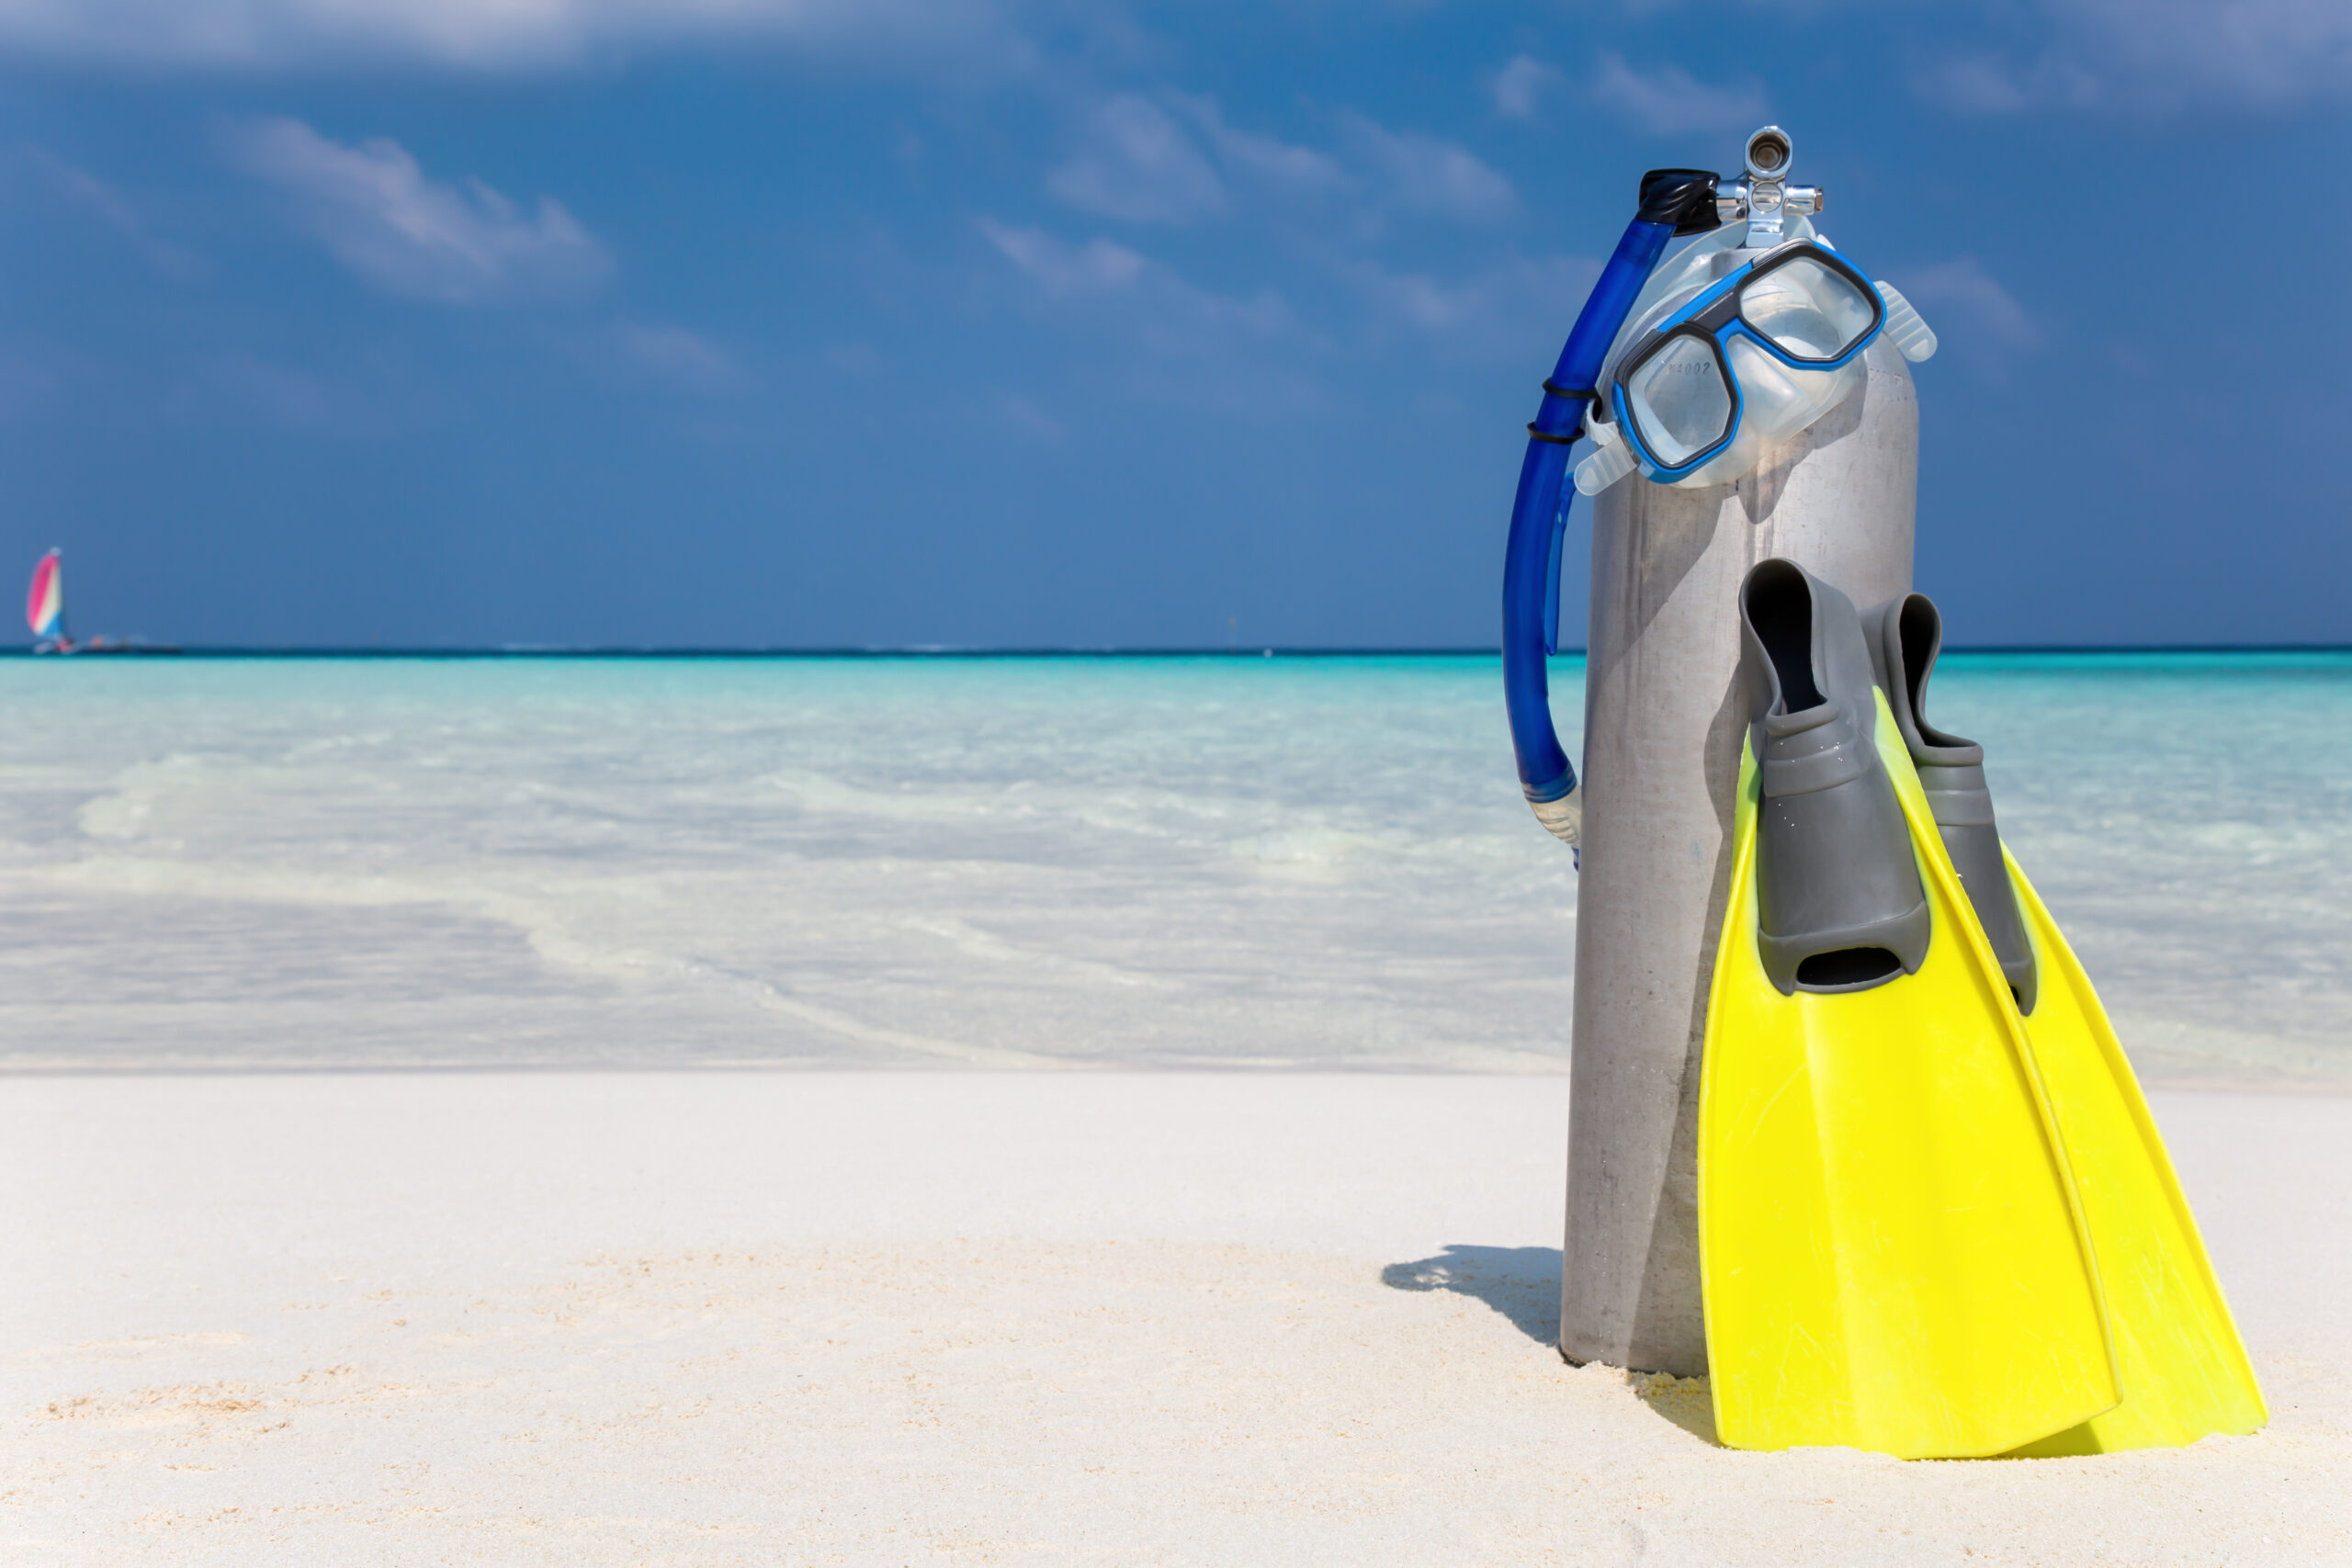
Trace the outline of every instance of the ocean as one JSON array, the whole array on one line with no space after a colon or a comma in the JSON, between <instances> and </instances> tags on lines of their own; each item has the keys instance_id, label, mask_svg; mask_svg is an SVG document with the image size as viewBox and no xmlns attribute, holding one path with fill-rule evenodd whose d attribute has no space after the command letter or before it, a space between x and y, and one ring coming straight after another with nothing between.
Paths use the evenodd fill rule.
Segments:
<instances>
[{"instance_id":1,"label":"ocean","mask_svg":"<svg viewBox=\"0 0 2352 1568\"><path fill-rule=\"evenodd\" d=\"M1561 1070L1568 1046L1577 874L1520 801L1490 656L1266 658L248 659L0 661L0 1066L15 1069L941 1065ZM2068 933L2143 1072L2159 1078L2352 1084L2352 655L1961 655L1938 668L1937 722L1985 742L2006 837ZM1580 667L1555 665L1561 733L1579 733Z\"/></svg>"}]
</instances>

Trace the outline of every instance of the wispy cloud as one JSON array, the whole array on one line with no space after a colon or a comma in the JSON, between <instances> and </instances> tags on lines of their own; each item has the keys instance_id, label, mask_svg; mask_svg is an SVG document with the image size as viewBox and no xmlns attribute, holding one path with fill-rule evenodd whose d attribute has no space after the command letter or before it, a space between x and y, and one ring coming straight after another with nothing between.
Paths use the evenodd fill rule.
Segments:
<instances>
[{"instance_id":1,"label":"wispy cloud","mask_svg":"<svg viewBox=\"0 0 2352 1568\"><path fill-rule=\"evenodd\" d=\"M414 381L396 355L370 353L321 355L313 365L243 346L198 355L179 365L112 366L107 378L124 383L107 393L167 423L186 428L260 427L344 439L380 439L423 422L447 416L439 398Z\"/></svg>"},{"instance_id":2,"label":"wispy cloud","mask_svg":"<svg viewBox=\"0 0 2352 1568\"><path fill-rule=\"evenodd\" d=\"M171 277L188 278L203 272L202 261L187 249L156 236L134 205L113 185L38 146L23 149L24 161L46 186L69 205L96 219L119 234L152 265Z\"/></svg>"},{"instance_id":3,"label":"wispy cloud","mask_svg":"<svg viewBox=\"0 0 2352 1568\"><path fill-rule=\"evenodd\" d=\"M2029 73L2021 73L2004 62L1982 54L1946 60L1914 75L1912 85L1919 96L1955 112L1972 115L2005 115L2026 109L2051 84L2028 82ZM2068 93L2063 98L2073 99L2078 95Z\"/></svg>"},{"instance_id":4,"label":"wispy cloud","mask_svg":"<svg viewBox=\"0 0 2352 1568\"><path fill-rule=\"evenodd\" d=\"M1031 289L1035 309L1078 330L1094 348L1125 359L1125 378L1131 393L1148 400L1184 402L1235 412L1278 414L1320 406L1321 394L1297 361L1310 342L1283 299L1270 288L1242 299L1203 288L1159 262L1104 238L1074 244L1039 229L982 220L981 233Z\"/></svg>"},{"instance_id":5,"label":"wispy cloud","mask_svg":"<svg viewBox=\"0 0 2352 1568\"><path fill-rule=\"evenodd\" d=\"M384 293L451 304L523 301L577 296L594 287L611 270L606 252L558 201L543 195L528 214L481 180L467 180L463 188L427 178L411 153L389 139L371 139L351 147L327 140L299 119L269 118L237 124L225 136L229 152L240 168L285 193L295 220L350 271Z\"/></svg>"},{"instance_id":6,"label":"wispy cloud","mask_svg":"<svg viewBox=\"0 0 2352 1568\"><path fill-rule=\"evenodd\" d=\"M1522 51L1496 72L1487 85L1496 113L1505 118L1529 123L1536 118L1542 96L1566 80L1564 72Z\"/></svg>"},{"instance_id":7,"label":"wispy cloud","mask_svg":"<svg viewBox=\"0 0 2352 1568\"><path fill-rule=\"evenodd\" d=\"M2208 105L2256 112L2290 109L2317 99L2352 97L2352 7L2340 0L2041 0L2037 39L2010 50L1971 52L1922 72L1914 82L1921 95L1962 113L1994 115L2054 108L2164 113Z\"/></svg>"},{"instance_id":8,"label":"wispy cloud","mask_svg":"<svg viewBox=\"0 0 2352 1568\"><path fill-rule=\"evenodd\" d=\"M1099 237L1075 246L1043 231L982 220L981 230L999 252L1051 299L1081 301L1106 299L1147 299L1173 309L1166 312L1170 325L1180 329L1165 338L1163 346L1181 353L1188 346L1182 329L1201 326L1231 327L1258 337L1272 337L1291 331L1296 324L1286 305L1270 289L1243 299L1199 288L1137 252Z\"/></svg>"},{"instance_id":9,"label":"wispy cloud","mask_svg":"<svg viewBox=\"0 0 2352 1568\"><path fill-rule=\"evenodd\" d=\"M1225 185L1184 129L1156 103L1135 94L1122 94L1103 102L1088 118L1086 144L1048 175L1048 191L1074 208L1129 220L1181 225L1225 211Z\"/></svg>"},{"instance_id":10,"label":"wispy cloud","mask_svg":"<svg viewBox=\"0 0 2352 1568\"><path fill-rule=\"evenodd\" d=\"M1039 229L1011 226L983 219L981 231L1001 254L1049 297L1057 299L1114 294L1132 288L1143 276L1147 264L1140 253L1099 237L1076 248Z\"/></svg>"},{"instance_id":11,"label":"wispy cloud","mask_svg":"<svg viewBox=\"0 0 2352 1568\"><path fill-rule=\"evenodd\" d=\"M238 350L220 355L204 368L205 391L266 423L294 429L314 429L329 424L336 412L335 399L328 383L315 373L270 362L249 351Z\"/></svg>"},{"instance_id":12,"label":"wispy cloud","mask_svg":"<svg viewBox=\"0 0 2352 1568\"><path fill-rule=\"evenodd\" d=\"M1632 67L1621 55L1604 54L1589 93L1597 103L1614 109L1646 131L1660 135L1751 129L1767 112L1767 98L1761 86L1754 82L1723 86L1704 85L1678 66L1668 65L1645 73Z\"/></svg>"},{"instance_id":13,"label":"wispy cloud","mask_svg":"<svg viewBox=\"0 0 2352 1568\"><path fill-rule=\"evenodd\" d=\"M615 334L622 352L633 364L675 389L709 397L741 390L750 380L729 353L706 337L678 326L622 321L615 324Z\"/></svg>"},{"instance_id":14,"label":"wispy cloud","mask_svg":"<svg viewBox=\"0 0 2352 1568\"><path fill-rule=\"evenodd\" d=\"M1068 426L1024 395L997 389L989 400L995 412L1006 425L1024 437L1050 445L1058 445L1069 434Z\"/></svg>"},{"instance_id":15,"label":"wispy cloud","mask_svg":"<svg viewBox=\"0 0 2352 1568\"><path fill-rule=\"evenodd\" d=\"M953 67L959 76L987 78L1028 69L1037 55L1009 16L1010 0L0 0L0 52L170 69L271 69L400 60L476 70L537 69L588 63L633 45L747 39L865 59L884 69Z\"/></svg>"},{"instance_id":16,"label":"wispy cloud","mask_svg":"<svg viewBox=\"0 0 2352 1568\"><path fill-rule=\"evenodd\" d=\"M1087 113L1082 144L1046 175L1048 193L1071 208L1128 221L1183 227L1255 205L1261 211L1296 218L1304 199L1341 194L1351 202L1358 225L1376 232L1384 214L1400 210L1480 223L1507 217L1518 209L1518 195L1508 178L1458 144L1419 131L1393 131L1359 112L1340 109L1336 117L1345 156L1230 124L1216 99L1164 88L1150 96L1126 92L1104 100Z\"/></svg>"},{"instance_id":17,"label":"wispy cloud","mask_svg":"<svg viewBox=\"0 0 2352 1568\"><path fill-rule=\"evenodd\" d=\"M1359 113L1344 113L1341 127L1365 157L1381 173L1396 204L1408 210L1468 221L1489 221L1510 216L1519 207L1517 193L1508 178L1457 144L1418 131L1392 132Z\"/></svg>"},{"instance_id":18,"label":"wispy cloud","mask_svg":"<svg viewBox=\"0 0 2352 1568\"><path fill-rule=\"evenodd\" d=\"M1471 275L1453 279L1386 269L1370 261L1357 263L1350 270L1377 319L1402 326L1425 338L1447 358L1481 363L1523 363L1531 344L1564 337L1600 267L1596 260L1572 257L1529 258L1514 255Z\"/></svg>"},{"instance_id":19,"label":"wispy cloud","mask_svg":"<svg viewBox=\"0 0 2352 1568\"><path fill-rule=\"evenodd\" d=\"M1946 309L1965 319L1968 327L2009 350L2032 350L2041 345L2042 334L2030 317L2001 284L1973 255L1905 273L1898 284L1905 295L1924 309Z\"/></svg>"},{"instance_id":20,"label":"wispy cloud","mask_svg":"<svg viewBox=\"0 0 2352 1568\"><path fill-rule=\"evenodd\" d=\"M1992 379L2001 380L2017 359L2039 350L2045 340L2041 328L2000 282L1989 274L1973 255L1964 256L1890 277L1937 331L1939 342Z\"/></svg>"},{"instance_id":21,"label":"wispy cloud","mask_svg":"<svg viewBox=\"0 0 2352 1568\"><path fill-rule=\"evenodd\" d=\"M1327 153L1269 135L1238 129L1227 124L1217 103L1210 97L1170 94L1170 98L1198 123L1229 175L1254 178L1292 192L1338 188L1347 182L1340 162Z\"/></svg>"}]
</instances>

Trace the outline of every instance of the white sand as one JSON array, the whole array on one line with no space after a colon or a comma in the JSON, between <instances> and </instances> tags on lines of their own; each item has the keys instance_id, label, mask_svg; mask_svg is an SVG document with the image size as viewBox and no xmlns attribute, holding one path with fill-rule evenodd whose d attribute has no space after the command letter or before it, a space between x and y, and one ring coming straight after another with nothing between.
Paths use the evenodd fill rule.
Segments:
<instances>
[{"instance_id":1,"label":"white sand","mask_svg":"<svg viewBox=\"0 0 2352 1568\"><path fill-rule=\"evenodd\" d=\"M1616 1371L1566 1368L1552 1349L1566 1088L1559 1078L1114 1074L710 1074L14 1078L0 1082L0 1560L9 1563L1430 1562L2089 1564L2352 1562L2352 1099L2158 1094L2157 1106L2274 1408L2267 1432L2181 1450L2053 1461L1910 1464L1837 1450L1750 1456L1712 1447L1702 1384L1642 1389Z\"/></svg>"}]
</instances>

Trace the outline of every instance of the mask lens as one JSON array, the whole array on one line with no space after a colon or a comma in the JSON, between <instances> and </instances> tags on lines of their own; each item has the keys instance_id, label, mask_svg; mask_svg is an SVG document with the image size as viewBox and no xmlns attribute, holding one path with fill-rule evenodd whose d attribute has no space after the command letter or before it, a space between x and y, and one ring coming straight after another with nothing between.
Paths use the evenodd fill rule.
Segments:
<instances>
[{"instance_id":1,"label":"mask lens","mask_svg":"<svg viewBox=\"0 0 2352 1568\"><path fill-rule=\"evenodd\" d=\"M1876 314L1871 303L1849 278L1817 261L1800 256L1752 280L1740 290L1739 310L1747 324L1796 359L1831 360L1848 352L1870 331Z\"/></svg>"},{"instance_id":2,"label":"mask lens","mask_svg":"<svg viewBox=\"0 0 2352 1568\"><path fill-rule=\"evenodd\" d=\"M1734 401L1709 341L1690 335L1678 335L1642 363L1625 382L1628 410L1645 444L1666 467L1677 467L1723 438L1729 426Z\"/></svg>"}]
</instances>

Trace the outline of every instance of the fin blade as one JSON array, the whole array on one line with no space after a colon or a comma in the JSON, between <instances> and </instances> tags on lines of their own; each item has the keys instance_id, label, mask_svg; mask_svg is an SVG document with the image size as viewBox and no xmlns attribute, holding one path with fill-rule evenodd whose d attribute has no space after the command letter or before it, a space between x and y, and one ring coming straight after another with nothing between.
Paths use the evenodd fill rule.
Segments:
<instances>
[{"instance_id":1,"label":"fin blade","mask_svg":"<svg viewBox=\"0 0 2352 1568\"><path fill-rule=\"evenodd\" d=\"M2030 882L2009 856L2009 873L2027 919L2043 981L2034 1015L2023 1021L2055 1113L2098 1258L2124 1399L2116 1409L2018 1451L2034 1457L2187 1445L2211 1434L2245 1435L2267 1423L2267 1406L2191 1213L2137 1079L2089 981Z\"/></svg>"},{"instance_id":2,"label":"fin blade","mask_svg":"<svg viewBox=\"0 0 2352 1568\"><path fill-rule=\"evenodd\" d=\"M2097 1282L2064 1162L1997 974L1972 953L1949 867L1928 881L1939 938L1919 971L1865 992L1784 997L1771 987L1758 957L1754 865L1757 784L1752 755L1743 759L1730 897L1711 993L1699 1114L1699 1218L1711 1380L1720 1437L1734 1448L1847 1445L1910 1458L1993 1455L2080 1425L2118 1400ZM1896 783L1918 795L1905 754ZM1881 749L1894 726L1882 713Z\"/></svg>"}]
</instances>

